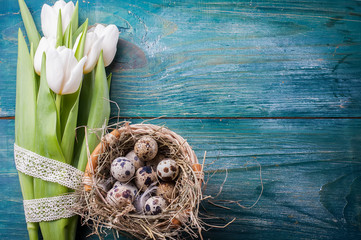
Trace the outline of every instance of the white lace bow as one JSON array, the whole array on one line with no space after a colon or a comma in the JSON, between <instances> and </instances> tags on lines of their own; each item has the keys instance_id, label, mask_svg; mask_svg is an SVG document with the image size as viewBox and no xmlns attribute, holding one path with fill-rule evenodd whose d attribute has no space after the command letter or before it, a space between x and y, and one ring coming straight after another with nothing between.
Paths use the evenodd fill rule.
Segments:
<instances>
[{"instance_id":1,"label":"white lace bow","mask_svg":"<svg viewBox=\"0 0 361 240\"><path fill-rule=\"evenodd\" d=\"M47 181L57 183L72 189L80 188L83 175L83 172L68 164L60 162L56 160L47 158L23 148L15 144L14 145L14 157L17 170L27 175ZM76 215L71 210L71 208L76 201L76 196L72 193L69 194L46 198L26 200L23 201L26 220L28 222L33 222L50 221L63 218L67 218Z\"/></svg>"}]
</instances>

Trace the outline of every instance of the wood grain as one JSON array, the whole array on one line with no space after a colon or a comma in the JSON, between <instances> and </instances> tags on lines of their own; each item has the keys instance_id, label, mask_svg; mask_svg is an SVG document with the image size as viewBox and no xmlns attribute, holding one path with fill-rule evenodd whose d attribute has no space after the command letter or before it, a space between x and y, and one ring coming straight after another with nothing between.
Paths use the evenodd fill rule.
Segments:
<instances>
[{"instance_id":1,"label":"wood grain","mask_svg":"<svg viewBox=\"0 0 361 240\"><path fill-rule=\"evenodd\" d=\"M134 123L160 116L167 116L151 123L167 126L188 140L200 160L207 150L206 170L209 175L218 170L209 180L205 193L215 196L227 174L227 180L220 195L216 200L238 200L243 206L251 206L262 191L262 196L255 207L249 210L229 203L230 210L218 208L205 202L202 213L223 219L208 219L207 223L222 225L236 217L236 221L225 229L211 229L203 234L205 239L361 239L361 147L361 2L356 0L294 1L290 0L240 1L172 1L90 0L80 2L80 18L89 17L90 25L97 22L115 23L122 34L115 62L107 69L113 72L111 98L120 107L112 106L112 116L121 115L120 120L131 118ZM21 193L13 158L15 90L17 46L16 34L19 27L23 28L16 1L2 1L0 9L0 133L0 239L28 239L22 206ZM40 10L44 1L26 0L40 30ZM80 227L77 239L84 239L89 231ZM263 193L260 178L260 165L262 169Z\"/></svg>"},{"instance_id":2,"label":"wood grain","mask_svg":"<svg viewBox=\"0 0 361 240\"><path fill-rule=\"evenodd\" d=\"M286 0L272 1L187 1L177 2L153 0L145 2L121 1L112 0L108 1L80 1L80 14L83 21L87 15L92 25L96 22L116 23L121 32L121 38L135 45L123 45L116 61L109 70L114 72L112 84L111 99L119 104L121 116L130 117L142 116L149 117L166 116L170 117L199 116L210 117L250 117L309 116L314 117L333 116L345 116L360 117L361 95L361 31L361 7L359 1L330 0L312 1L290 1ZM15 88L16 37L17 28L22 26L16 1L7 1L1 9L0 44L2 51L0 58L0 66L2 70L0 74L0 117L14 116ZM41 2L28 0L28 4L35 16L36 23L40 26L39 18ZM113 115L117 114L117 108L113 104ZM139 56L140 50L144 52L144 58Z\"/></svg>"},{"instance_id":3,"label":"wood grain","mask_svg":"<svg viewBox=\"0 0 361 240\"><path fill-rule=\"evenodd\" d=\"M256 239L260 238L275 239L356 239L361 237L360 224L358 220L360 191L359 186L361 175L361 129L361 120L357 119L318 120L286 119L275 120L265 119L224 120L220 119L206 120L159 119L150 123L165 125L188 140L200 160L207 150L206 168L207 176L218 170L209 180L205 193L215 196L226 176L225 169L228 169L228 178L218 200L238 200L243 206L251 206L256 200L261 192L259 164L262 168L263 193L257 205L251 209L243 209L233 204L226 204L231 210L217 208L205 202L203 212L210 216L217 216L223 219L207 220L208 223L222 225L236 217L238 219L226 229L212 229L204 233L205 239ZM0 120L0 131L4 134L0 135L0 180L2 187L0 213L0 239L25 239L27 235L22 207L20 189L12 155L14 120ZM133 120L134 124L141 121Z\"/></svg>"}]
</instances>

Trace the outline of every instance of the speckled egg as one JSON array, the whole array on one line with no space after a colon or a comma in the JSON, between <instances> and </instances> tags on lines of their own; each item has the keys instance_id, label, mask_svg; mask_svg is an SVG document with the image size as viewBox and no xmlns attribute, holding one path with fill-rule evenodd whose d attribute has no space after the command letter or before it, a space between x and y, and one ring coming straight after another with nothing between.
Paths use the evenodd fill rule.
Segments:
<instances>
[{"instance_id":1,"label":"speckled egg","mask_svg":"<svg viewBox=\"0 0 361 240\"><path fill-rule=\"evenodd\" d=\"M121 182L126 182L130 180L134 175L135 171L135 168L132 162L128 159L124 157L119 157L114 160L113 161L111 165L111 173L113 177L117 180Z\"/></svg>"},{"instance_id":2,"label":"speckled egg","mask_svg":"<svg viewBox=\"0 0 361 240\"><path fill-rule=\"evenodd\" d=\"M178 175L179 169L178 165L177 164L174 160L170 159L164 159L158 164L157 169L157 174L160 179L164 181L170 181L175 180Z\"/></svg>"},{"instance_id":3,"label":"speckled egg","mask_svg":"<svg viewBox=\"0 0 361 240\"><path fill-rule=\"evenodd\" d=\"M160 183L156 191L156 195L162 197L169 202L173 199L175 198L176 194L175 184L171 182L163 182L165 183Z\"/></svg>"},{"instance_id":4,"label":"speckled egg","mask_svg":"<svg viewBox=\"0 0 361 240\"><path fill-rule=\"evenodd\" d=\"M156 141L152 138L149 136L143 136L143 137L139 139L136 143L134 147L134 151L137 156L143 161L149 161L153 159L157 154L158 150L158 145Z\"/></svg>"},{"instance_id":5,"label":"speckled egg","mask_svg":"<svg viewBox=\"0 0 361 240\"><path fill-rule=\"evenodd\" d=\"M153 167L151 168L156 171L157 167L157 166L159 163L161 161L165 159L165 156L161 154L158 154L155 158L151 160L146 162L147 167L148 166L149 166Z\"/></svg>"},{"instance_id":6,"label":"speckled egg","mask_svg":"<svg viewBox=\"0 0 361 240\"><path fill-rule=\"evenodd\" d=\"M145 191L145 189L149 187L151 184L157 180L156 174L154 170L149 166L145 166L138 169L135 175L135 183L139 190L140 189L141 191Z\"/></svg>"},{"instance_id":7,"label":"speckled egg","mask_svg":"<svg viewBox=\"0 0 361 240\"><path fill-rule=\"evenodd\" d=\"M159 214L165 210L167 206L166 200L161 197L157 196L155 196L148 199L145 204L144 210L145 214L150 215L155 215Z\"/></svg>"},{"instance_id":8,"label":"speckled egg","mask_svg":"<svg viewBox=\"0 0 361 240\"><path fill-rule=\"evenodd\" d=\"M138 156L136 155L134 151L132 151L128 153L125 157L130 160L133 164L135 168L135 170L139 169L139 168L144 166L144 162L140 160Z\"/></svg>"},{"instance_id":9,"label":"speckled egg","mask_svg":"<svg viewBox=\"0 0 361 240\"><path fill-rule=\"evenodd\" d=\"M131 182L129 183L122 183L118 181L114 183L113 187L114 189L116 188L120 188L125 186L132 191L133 196L136 196L138 192L138 188Z\"/></svg>"},{"instance_id":10,"label":"speckled egg","mask_svg":"<svg viewBox=\"0 0 361 240\"><path fill-rule=\"evenodd\" d=\"M134 199L135 195L134 194L134 189L126 184L123 185L114 187L109 190L107 194L106 201L111 205L115 207L121 207L126 205L127 204L131 203Z\"/></svg>"}]
</instances>

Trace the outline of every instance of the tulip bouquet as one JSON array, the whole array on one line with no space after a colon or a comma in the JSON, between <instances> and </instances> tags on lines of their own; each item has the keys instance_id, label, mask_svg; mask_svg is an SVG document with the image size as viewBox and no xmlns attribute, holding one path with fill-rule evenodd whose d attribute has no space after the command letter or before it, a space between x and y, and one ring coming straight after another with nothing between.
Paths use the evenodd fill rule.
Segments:
<instances>
[{"instance_id":1,"label":"tulip bouquet","mask_svg":"<svg viewBox=\"0 0 361 240\"><path fill-rule=\"evenodd\" d=\"M39 33L28 8L23 0L19 0L20 10L29 42L29 48L20 29L18 36L18 51L16 91L15 145L14 150L16 166L19 172L19 177L24 200L24 207L28 230L30 239L38 239L39 226L44 239L75 239L77 217L67 208L74 199L71 194L81 180L82 173L86 167L88 149L93 149L98 143L98 137L94 134L90 134L88 129L99 128L107 124L110 112L109 93L111 74L107 76L105 68L113 61L116 51L119 32L115 25L106 25L98 24L88 27L88 19L82 24L78 26L78 3L58 1L52 6L44 4L41 11L41 26L43 38ZM83 130L75 130L81 126L88 126Z\"/></svg>"}]
</instances>

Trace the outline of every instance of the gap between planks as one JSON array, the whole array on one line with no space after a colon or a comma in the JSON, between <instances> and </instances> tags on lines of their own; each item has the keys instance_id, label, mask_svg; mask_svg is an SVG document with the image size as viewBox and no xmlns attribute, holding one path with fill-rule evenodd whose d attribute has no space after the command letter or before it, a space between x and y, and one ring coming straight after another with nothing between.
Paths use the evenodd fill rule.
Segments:
<instances>
[{"instance_id":1,"label":"gap between planks","mask_svg":"<svg viewBox=\"0 0 361 240\"><path fill-rule=\"evenodd\" d=\"M236 120L241 119L239 120L246 119L361 119L361 117L219 117L221 116L215 117L153 117L125 116L121 116L117 117L111 117L111 119L211 119L209 120L216 119L232 119ZM13 120L16 118L13 116L8 116L4 117L0 117L0 120Z\"/></svg>"}]
</instances>

